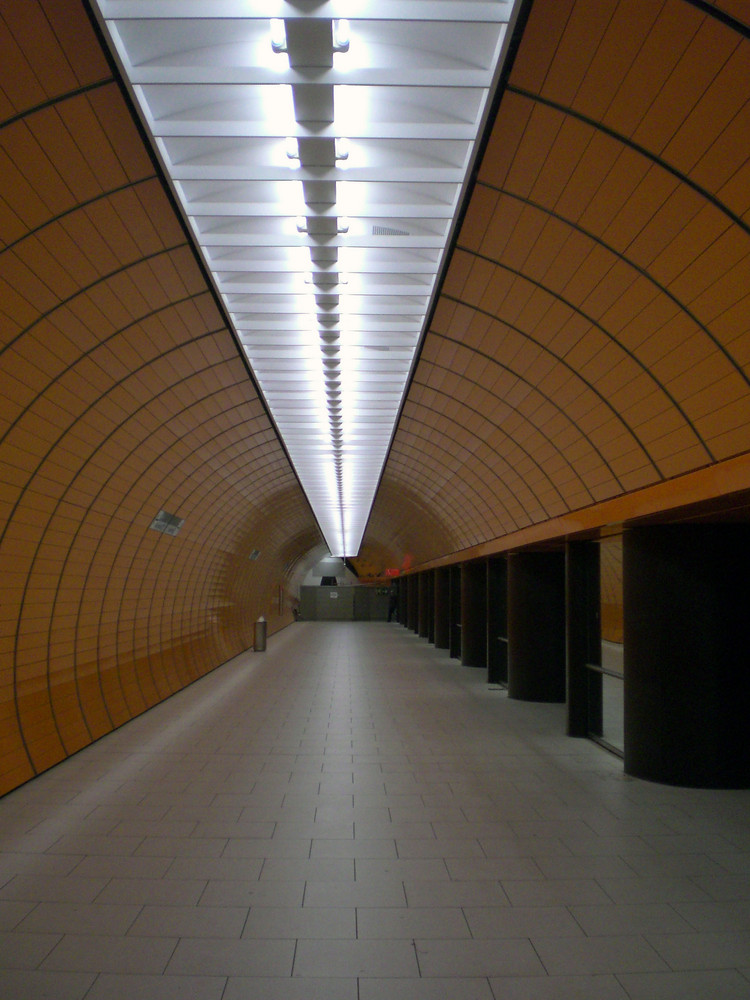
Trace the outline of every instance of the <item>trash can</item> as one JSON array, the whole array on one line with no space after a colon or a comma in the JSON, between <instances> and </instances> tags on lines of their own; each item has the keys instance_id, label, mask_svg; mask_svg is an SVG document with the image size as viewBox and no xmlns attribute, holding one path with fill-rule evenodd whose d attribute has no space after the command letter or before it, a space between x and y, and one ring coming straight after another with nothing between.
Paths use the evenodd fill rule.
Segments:
<instances>
[{"instance_id":1,"label":"trash can","mask_svg":"<svg viewBox=\"0 0 750 1000\"><path fill-rule=\"evenodd\" d=\"M254 628L254 651L266 651L267 624L265 619L262 615L256 622Z\"/></svg>"}]
</instances>

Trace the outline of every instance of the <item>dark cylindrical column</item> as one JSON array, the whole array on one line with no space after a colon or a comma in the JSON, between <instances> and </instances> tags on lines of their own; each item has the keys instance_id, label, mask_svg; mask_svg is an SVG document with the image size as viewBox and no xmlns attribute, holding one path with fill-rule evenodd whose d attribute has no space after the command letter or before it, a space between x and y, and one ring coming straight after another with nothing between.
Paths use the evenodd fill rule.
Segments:
<instances>
[{"instance_id":1,"label":"dark cylindrical column","mask_svg":"<svg viewBox=\"0 0 750 1000\"><path fill-rule=\"evenodd\" d=\"M428 637L429 627L429 601L428 603L429 591L428 572L419 573L418 582L418 635L423 638Z\"/></svg>"},{"instance_id":2,"label":"dark cylindrical column","mask_svg":"<svg viewBox=\"0 0 750 1000\"><path fill-rule=\"evenodd\" d=\"M713 788L750 787L750 671L748 611L750 603L750 526L693 524L635 528L625 532L623 542L623 583L625 702L625 771L632 775L664 783Z\"/></svg>"},{"instance_id":3,"label":"dark cylindrical column","mask_svg":"<svg viewBox=\"0 0 750 1000\"><path fill-rule=\"evenodd\" d=\"M530 701L565 702L565 561L564 552L550 552L523 552L510 554L508 565L508 635L509 643L508 694L511 698Z\"/></svg>"},{"instance_id":4,"label":"dark cylindrical column","mask_svg":"<svg viewBox=\"0 0 750 1000\"><path fill-rule=\"evenodd\" d=\"M407 612L407 620L406 624L408 628L416 632L418 630L419 610L419 596L418 577L414 574L406 578L406 582L408 591Z\"/></svg>"},{"instance_id":5,"label":"dark cylindrical column","mask_svg":"<svg viewBox=\"0 0 750 1000\"><path fill-rule=\"evenodd\" d=\"M428 642L434 644L435 642L435 579L436 571L432 570L427 572L428 589L427 590L427 610L428 614L427 633Z\"/></svg>"},{"instance_id":6,"label":"dark cylindrical column","mask_svg":"<svg viewBox=\"0 0 750 1000\"><path fill-rule=\"evenodd\" d=\"M507 561L505 557L491 557L488 563L488 608L487 631L488 671L488 684L507 684L508 674L507 661Z\"/></svg>"},{"instance_id":7,"label":"dark cylindrical column","mask_svg":"<svg viewBox=\"0 0 750 1000\"><path fill-rule=\"evenodd\" d=\"M587 669L587 664L601 665L601 634L600 553L598 542L578 541L568 543L566 553L567 686L567 732L568 736L585 737L592 735L602 736L602 676Z\"/></svg>"},{"instance_id":8,"label":"dark cylindrical column","mask_svg":"<svg viewBox=\"0 0 750 1000\"><path fill-rule=\"evenodd\" d=\"M449 653L452 658L460 658L461 654L461 579L462 569L461 565L454 565L450 567L449 590Z\"/></svg>"},{"instance_id":9,"label":"dark cylindrical column","mask_svg":"<svg viewBox=\"0 0 750 1000\"><path fill-rule=\"evenodd\" d=\"M401 578L397 581L398 593L397 620L401 625L405 625L407 619L408 609L408 590L405 579Z\"/></svg>"},{"instance_id":10,"label":"dark cylindrical column","mask_svg":"<svg viewBox=\"0 0 750 1000\"><path fill-rule=\"evenodd\" d=\"M461 579L461 660L463 665L482 668L486 668L487 662L486 640L487 632L487 592L486 588L487 574L486 561L476 561L463 564Z\"/></svg>"},{"instance_id":11,"label":"dark cylindrical column","mask_svg":"<svg viewBox=\"0 0 750 1000\"><path fill-rule=\"evenodd\" d=\"M437 649L449 649L450 630L449 626L450 618L450 605L449 601L450 585L450 571L448 567L441 567L435 570L434 595L434 619L435 631L434 642Z\"/></svg>"}]
</instances>

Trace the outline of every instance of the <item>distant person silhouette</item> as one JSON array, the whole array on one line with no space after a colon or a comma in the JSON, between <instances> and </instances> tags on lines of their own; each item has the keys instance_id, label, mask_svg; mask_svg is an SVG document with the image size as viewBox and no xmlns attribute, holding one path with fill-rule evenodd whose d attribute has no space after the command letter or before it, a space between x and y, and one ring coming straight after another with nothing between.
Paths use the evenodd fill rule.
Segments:
<instances>
[{"instance_id":1,"label":"distant person silhouette","mask_svg":"<svg viewBox=\"0 0 750 1000\"><path fill-rule=\"evenodd\" d=\"M387 622L391 622L392 618L398 607L398 593L396 589L392 588L389 595Z\"/></svg>"}]
</instances>

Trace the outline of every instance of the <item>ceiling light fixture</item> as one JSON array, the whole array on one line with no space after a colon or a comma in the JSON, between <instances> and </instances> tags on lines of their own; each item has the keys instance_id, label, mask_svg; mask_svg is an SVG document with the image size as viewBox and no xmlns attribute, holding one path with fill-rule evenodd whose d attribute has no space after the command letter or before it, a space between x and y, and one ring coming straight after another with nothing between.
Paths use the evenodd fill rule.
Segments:
<instances>
[{"instance_id":1,"label":"ceiling light fixture","mask_svg":"<svg viewBox=\"0 0 750 1000\"><path fill-rule=\"evenodd\" d=\"M290 164L293 168L299 166L300 155L298 138L294 137L287 137L285 145L285 151L288 159L297 162Z\"/></svg>"},{"instance_id":2,"label":"ceiling light fixture","mask_svg":"<svg viewBox=\"0 0 750 1000\"><path fill-rule=\"evenodd\" d=\"M270 22L271 42L273 52L278 53L287 53L287 43L285 23L283 19L276 18L272 18Z\"/></svg>"},{"instance_id":3,"label":"ceiling light fixture","mask_svg":"<svg viewBox=\"0 0 750 1000\"><path fill-rule=\"evenodd\" d=\"M348 19L341 18L333 21L333 46L334 52L348 52L350 45L350 25Z\"/></svg>"}]
</instances>

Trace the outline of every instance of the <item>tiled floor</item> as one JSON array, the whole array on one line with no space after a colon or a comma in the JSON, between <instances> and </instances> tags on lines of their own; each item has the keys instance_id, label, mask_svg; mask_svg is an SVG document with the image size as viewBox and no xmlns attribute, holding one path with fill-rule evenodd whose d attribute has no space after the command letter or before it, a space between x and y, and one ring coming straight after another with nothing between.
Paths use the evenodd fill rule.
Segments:
<instances>
[{"instance_id":1,"label":"tiled floor","mask_svg":"<svg viewBox=\"0 0 750 1000\"><path fill-rule=\"evenodd\" d=\"M563 736L563 707L515 702L485 685L483 672L462 667L397 624L300 623L271 639L267 652L243 656L0 802L0 997L7 1000L395 1000L722 1000L750 997L750 793L674 789L625 778L620 761L588 742Z\"/></svg>"}]
</instances>

